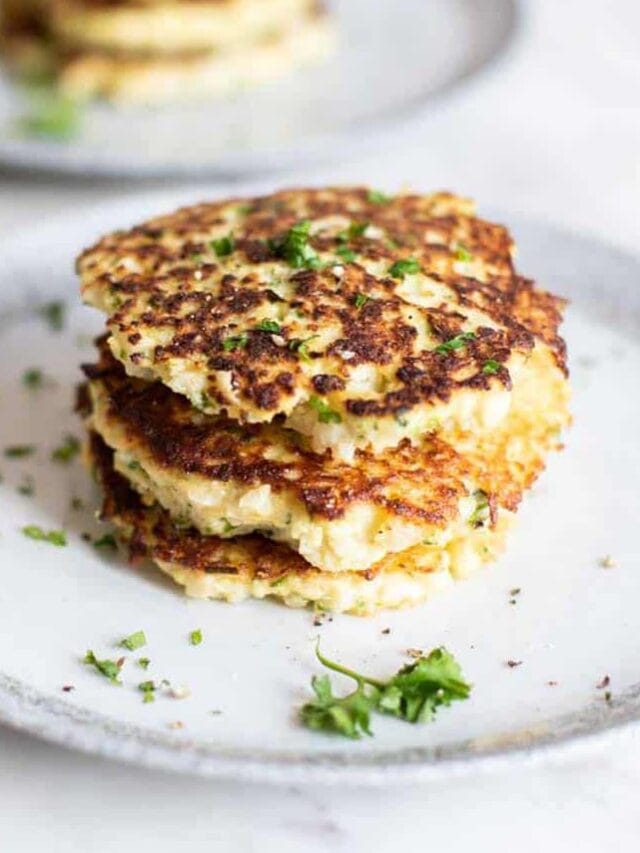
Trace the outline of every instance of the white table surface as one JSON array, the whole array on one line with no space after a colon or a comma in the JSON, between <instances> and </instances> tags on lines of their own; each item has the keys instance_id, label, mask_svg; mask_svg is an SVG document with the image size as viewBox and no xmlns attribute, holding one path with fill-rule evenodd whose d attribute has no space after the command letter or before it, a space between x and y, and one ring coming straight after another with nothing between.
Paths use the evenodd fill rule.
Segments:
<instances>
[{"instance_id":1,"label":"white table surface","mask_svg":"<svg viewBox=\"0 0 640 853\"><path fill-rule=\"evenodd\" d=\"M610 744L590 747L568 761L526 770L504 769L481 778L468 777L436 785L388 790L266 789L157 774L69 753L0 728L0 852L101 853L140 851L245 851L396 850L400 849L558 851L637 851L640 846L640 730L637 726L615 737ZM426 116L420 129L393 149L330 169L273 178L274 183L299 184L306 180L363 181L386 187L448 188L472 195L484 205L544 218L637 251L640 240L640 5L636 0L531 0L526 28L506 61ZM65 207L80 206L142 189L131 182L68 181L0 172L0 229L34 225ZM192 191L198 200L205 192L201 185Z\"/></svg>"}]
</instances>

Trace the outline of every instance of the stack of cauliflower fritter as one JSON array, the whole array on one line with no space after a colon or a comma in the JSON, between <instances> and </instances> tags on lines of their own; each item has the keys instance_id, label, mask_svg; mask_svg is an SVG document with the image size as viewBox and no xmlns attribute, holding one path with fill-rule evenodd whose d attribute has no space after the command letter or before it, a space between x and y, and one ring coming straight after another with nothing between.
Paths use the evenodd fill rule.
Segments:
<instances>
[{"instance_id":1,"label":"stack of cauliflower fritter","mask_svg":"<svg viewBox=\"0 0 640 853\"><path fill-rule=\"evenodd\" d=\"M333 46L333 32L328 16L318 0L129 0L4 0L0 17L3 52L13 67L26 75L44 71L55 74L60 90L76 98L101 96L115 101L156 102L209 94L222 95L278 77L294 66L323 59Z\"/></svg>"},{"instance_id":2,"label":"stack of cauliflower fritter","mask_svg":"<svg viewBox=\"0 0 640 853\"><path fill-rule=\"evenodd\" d=\"M285 191L271 196L197 205L108 236L79 257L83 299L108 314L107 330L81 396L89 430L88 454L106 495L102 515L118 528L134 556L148 556L194 596L233 600L274 595L290 605L366 614L379 608L407 606L495 558L524 491L532 485L569 418L564 343L557 333L563 302L514 272L512 239L504 228L475 218L472 203L448 194L387 196L362 188Z\"/></svg>"}]
</instances>

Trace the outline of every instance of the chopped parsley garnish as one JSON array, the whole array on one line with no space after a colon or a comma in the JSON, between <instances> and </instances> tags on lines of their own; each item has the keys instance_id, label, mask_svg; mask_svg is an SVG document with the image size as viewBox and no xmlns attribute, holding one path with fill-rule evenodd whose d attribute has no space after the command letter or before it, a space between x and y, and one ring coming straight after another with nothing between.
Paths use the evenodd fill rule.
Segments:
<instances>
[{"instance_id":1,"label":"chopped parsley garnish","mask_svg":"<svg viewBox=\"0 0 640 853\"><path fill-rule=\"evenodd\" d=\"M310 355L308 349L308 343L320 335L313 335L305 339L298 339L298 338L290 340L287 347L293 352L297 353L298 357L302 360L306 361L310 360Z\"/></svg>"},{"instance_id":2,"label":"chopped parsley garnish","mask_svg":"<svg viewBox=\"0 0 640 853\"><path fill-rule=\"evenodd\" d=\"M98 549L105 548L113 549L113 550L117 549L117 541L115 537L112 533L106 533L101 537L93 542L93 546Z\"/></svg>"},{"instance_id":3,"label":"chopped parsley garnish","mask_svg":"<svg viewBox=\"0 0 640 853\"><path fill-rule=\"evenodd\" d=\"M235 249L235 242L232 235L230 233L229 235L218 239L211 240L209 244L215 253L217 257L225 257L231 255Z\"/></svg>"},{"instance_id":4,"label":"chopped parsley garnish","mask_svg":"<svg viewBox=\"0 0 640 853\"><path fill-rule=\"evenodd\" d=\"M155 701L155 692L157 688L154 682L150 680L139 683L138 688L143 694L143 703L149 703Z\"/></svg>"},{"instance_id":5,"label":"chopped parsley garnish","mask_svg":"<svg viewBox=\"0 0 640 853\"><path fill-rule=\"evenodd\" d=\"M196 629L191 631L189 637L189 641L191 645L196 646L201 644L203 640L203 635L201 629Z\"/></svg>"},{"instance_id":6,"label":"chopped parsley garnish","mask_svg":"<svg viewBox=\"0 0 640 853\"><path fill-rule=\"evenodd\" d=\"M493 359L488 359L485 363L482 368L482 374L493 375L497 374L500 370L501 366L499 362Z\"/></svg>"},{"instance_id":7,"label":"chopped parsley garnish","mask_svg":"<svg viewBox=\"0 0 640 853\"><path fill-rule=\"evenodd\" d=\"M326 401L316 395L312 395L309 399L309 404L318 414L318 420L322 423L341 423L342 419L341 415L330 407Z\"/></svg>"},{"instance_id":8,"label":"chopped parsley garnish","mask_svg":"<svg viewBox=\"0 0 640 853\"><path fill-rule=\"evenodd\" d=\"M8 458L15 459L31 456L35 451L35 447L32 445L15 445L4 448L4 456Z\"/></svg>"},{"instance_id":9,"label":"chopped parsley garnish","mask_svg":"<svg viewBox=\"0 0 640 853\"><path fill-rule=\"evenodd\" d=\"M349 248L345 246L341 246L336 249L336 254L346 263L351 263L355 261L357 257L356 252Z\"/></svg>"},{"instance_id":10,"label":"chopped parsley garnish","mask_svg":"<svg viewBox=\"0 0 640 853\"><path fill-rule=\"evenodd\" d=\"M42 387L44 380L44 375L41 369L35 368L30 368L23 373L22 380L23 385L32 390L36 390Z\"/></svg>"},{"instance_id":11,"label":"chopped parsley garnish","mask_svg":"<svg viewBox=\"0 0 640 853\"><path fill-rule=\"evenodd\" d=\"M278 257L284 259L292 268L299 268L318 269L322 263L316 252L309 246L311 220L304 220L295 225L282 237L268 241L269 248Z\"/></svg>"},{"instance_id":12,"label":"chopped parsley garnish","mask_svg":"<svg viewBox=\"0 0 640 853\"><path fill-rule=\"evenodd\" d=\"M337 236L341 242L347 242L358 238L364 235L365 232L369 226L370 222L364 222L360 223L356 222L352 222L346 230L341 232Z\"/></svg>"},{"instance_id":13,"label":"chopped parsley garnish","mask_svg":"<svg viewBox=\"0 0 640 853\"><path fill-rule=\"evenodd\" d=\"M369 190L367 194L367 202L378 205L383 205L389 203L392 199L392 197L383 193L383 192L376 190Z\"/></svg>"},{"instance_id":14,"label":"chopped parsley garnish","mask_svg":"<svg viewBox=\"0 0 640 853\"><path fill-rule=\"evenodd\" d=\"M63 444L52 452L51 457L52 460L60 463L67 464L80 452L80 443L77 438L69 434L65 439Z\"/></svg>"},{"instance_id":15,"label":"chopped parsley garnish","mask_svg":"<svg viewBox=\"0 0 640 853\"><path fill-rule=\"evenodd\" d=\"M491 512L489 497L485 491L479 489L474 492L473 496L476 502L476 506L468 521L474 527L481 527L490 518Z\"/></svg>"},{"instance_id":16,"label":"chopped parsley garnish","mask_svg":"<svg viewBox=\"0 0 640 853\"><path fill-rule=\"evenodd\" d=\"M465 263L473 261L473 256L463 244L458 243L455 247L456 256L456 260Z\"/></svg>"},{"instance_id":17,"label":"chopped parsley garnish","mask_svg":"<svg viewBox=\"0 0 640 853\"><path fill-rule=\"evenodd\" d=\"M354 304L357 309L361 308L369 301L370 297L365 294L361 293L357 293L354 298Z\"/></svg>"},{"instance_id":18,"label":"chopped parsley garnish","mask_svg":"<svg viewBox=\"0 0 640 853\"><path fill-rule=\"evenodd\" d=\"M27 537L37 541L42 541L60 547L67 545L67 537L65 531L61 530L56 530L46 531L36 525L29 525L22 528L22 533Z\"/></svg>"},{"instance_id":19,"label":"chopped parsley garnish","mask_svg":"<svg viewBox=\"0 0 640 853\"><path fill-rule=\"evenodd\" d=\"M335 697L328 675L314 677L311 684L316 697L301 708L301 721L309 728L331 732L357 739L363 734L371 734L370 717L372 712L389 714L411 723L432 721L439 707L450 705L453 701L467 699L472 687L464 681L459 665L445 648L436 648L426 656L421 654L411 663L403 667L388 681L370 678L329 660L316 647L316 656L325 667L355 680L357 685L353 692L343 697Z\"/></svg>"},{"instance_id":20,"label":"chopped parsley garnish","mask_svg":"<svg viewBox=\"0 0 640 853\"><path fill-rule=\"evenodd\" d=\"M77 101L52 91L47 91L46 93L40 92L35 98L32 111L20 119L19 126L22 132L29 136L49 138L58 141L68 141L78 134L81 124L79 107Z\"/></svg>"},{"instance_id":21,"label":"chopped parsley garnish","mask_svg":"<svg viewBox=\"0 0 640 853\"><path fill-rule=\"evenodd\" d=\"M265 332L273 334L278 334L281 332L281 328L280 323L274 320L264 319L256 326L256 330Z\"/></svg>"},{"instance_id":22,"label":"chopped parsley garnish","mask_svg":"<svg viewBox=\"0 0 640 853\"><path fill-rule=\"evenodd\" d=\"M147 670L150 664L150 659L146 657L140 657L137 662L140 667L145 670Z\"/></svg>"},{"instance_id":23,"label":"chopped parsley garnish","mask_svg":"<svg viewBox=\"0 0 640 853\"><path fill-rule=\"evenodd\" d=\"M476 335L472 332L465 332L467 333L462 333L441 344L435 348L435 352L439 354L445 354L462 348L469 342L475 339Z\"/></svg>"},{"instance_id":24,"label":"chopped parsley garnish","mask_svg":"<svg viewBox=\"0 0 640 853\"><path fill-rule=\"evenodd\" d=\"M119 645L131 651L134 651L146 645L147 641L144 631L139 630L124 638L120 641Z\"/></svg>"},{"instance_id":25,"label":"chopped parsley garnish","mask_svg":"<svg viewBox=\"0 0 640 853\"><path fill-rule=\"evenodd\" d=\"M421 270L420 264L416 259L410 258L397 260L389 269L389 274L394 278L402 279L407 275L411 275L419 273Z\"/></svg>"},{"instance_id":26,"label":"chopped parsley garnish","mask_svg":"<svg viewBox=\"0 0 640 853\"><path fill-rule=\"evenodd\" d=\"M226 338L223 342L223 350L228 352L247 347L248 339L248 335L244 333L239 335Z\"/></svg>"},{"instance_id":27,"label":"chopped parsley garnish","mask_svg":"<svg viewBox=\"0 0 640 853\"><path fill-rule=\"evenodd\" d=\"M92 650L88 650L83 660L83 663L93 666L98 672L110 680L112 683L120 685L122 683L119 678L120 672L124 663L124 658L115 661L107 659L101 660L97 658Z\"/></svg>"},{"instance_id":28,"label":"chopped parsley garnish","mask_svg":"<svg viewBox=\"0 0 640 853\"><path fill-rule=\"evenodd\" d=\"M62 331L65 321L66 307L65 303L61 301L53 301L40 306L38 313L47 323L49 327L52 331Z\"/></svg>"}]
</instances>

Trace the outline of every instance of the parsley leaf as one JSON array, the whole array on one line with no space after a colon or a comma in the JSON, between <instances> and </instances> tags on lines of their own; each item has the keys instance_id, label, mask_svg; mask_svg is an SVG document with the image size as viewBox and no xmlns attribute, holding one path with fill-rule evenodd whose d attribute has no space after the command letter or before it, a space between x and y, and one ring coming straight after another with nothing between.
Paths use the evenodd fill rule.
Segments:
<instances>
[{"instance_id":1,"label":"parsley leaf","mask_svg":"<svg viewBox=\"0 0 640 853\"><path fill-rule=\"evenodd\" d=\"M61 301L52 301L41 306L38 311L39 315L44 319L52 331L62 331L65 321L66 307L65 303Z\"/></svg>"},{"instance_id":2,"label":"parsley leaf","mask_svg":"<svg viewBox=\"0 0 640 853\"><path fill-rule=\"evenodd\" d=\"M361 308L369 301L370 297L365 294L361 293L357 293L354 298L354 303L356 308L359 309Z\"/></svg>"},{"instance_id":3,"label":"parsley leaf","mask_svg":"<svg viewBox=\"0 0 640 853\"><path fill-rule=\"evenodd\" d=\"M394 278L403 279L407 275L418 274L421 270L420 264L416 259L410 258L397 260L388 270L389 274Z\"/></svg>"},{"instance_id":4,"label":"parsley leaf","mask_svg":"<svg viewBox=\"0 0 640 853\"><path fill-rule=\"evenodd\" d=\"M366 689L364 683L359 681L356 690L343 698L334 697L330 680L327 675L313 677L311 685L316 697L301 708L300 715L302 723L310 729L328 731L356 739L363 733L371 735L370 724L370 716L375 704L375 698Z\"/></svg>"},{"instance_id":5,"label":"parsley leaf","mask_svg":"<svg viewBox=\"0 0 640 853\"><path fill-rule=\"evenodd\" d=\"M30 368L23 373L22 380L23 385L32 390L37 390L41 388L44 382L44 373L38 368Z\"/></svg>"},{"instance_id":6,"label":"parsley leaf","mask_svg":"<svg viewBox=\"0 0 640 853\"><path fill-rule=\"evenodd\" d=\"M124 659L120 659L116 661L107 659L101 660L97 658L92 650L88 650L83 660L83 663L93 666L98 672L110 680L112 683L120 685L122 683L119 678L120 672L124 663Z\"/></svg>"},{"instance_id":7,"label":"parsley leaf","mask_svg":"<svg viewBox=\"0 0 640 853\"><path fill-rule=\"evenodd\" d=\"M305 339L296 338L289 341L288 346L289 350L298 354L299 358L304 361L310 361L310 355L308 351L308 343L314 339L319 337L319 335L313 335Z\"/></svg>"},{"instance_id":8,"label":"parsley leaf","mask_svg":"<svg viewBox=\"0 0 640 853\"><path fill-rule=\"evenodd\" d=\"M16 445L12 446L9 446L4 449L4 457L15 459L30 456L35 452L35 447L32 445Z\"/></svg>"},{"instance_id":9,"label":"parsley leaf","mask_svg":"<svg viewBox=\"0 0 640 853\"><path fill-rule=\"evenodd\" d=\"M203 640L203 635L201 629L196 629L190 632L189 639L190 645L196 646L201 644Z\"/></svg>"},{"instance_id":10,"label":"parsley leaf","mask_svg":"<svg viewBox=\"0 0 640 853\"><path fill-rule=\"evenodd\" d=\"M341 246L336 249L336 254L346 263L351 263L355 261L357 257L357 255L355 251L345 246Z\"/></svg>"},{"instance_id":11,"label":"parsley leaf","mask_svg":"<svg viewBox=\"0 0 640 853\"><path fill-rule=\"evenodd\" d=\"M380 694L377 707L381 712L391 714L411 723L432 721L439 707L448 706L454 701L468 699L472 686L465 682L459 665L449 652L442 647L432 650L428 656L422 656L404 667L385 685Z\"/></svg>"},{"instance_id":12,"label":"parsley leaf","mask_svg":"<svg viewBox=\"0 0 640 853\"><path fill-rule=\"evenodd\" d=\"M147 641L144 631L139 630L124 638L120 641L119 645L131 651L134 651L146 645Z\"/></svg>"},{"instance_id":13,"label":"parsley leaf","mask_svg":"<svg viewBox=\"0 0 640 853\"><path fill-rule=\"evenodd\" d=\"M235 242L231 233L230 235L217 239L211 240L209 244L215 253L217 257L225 257L231 255L235 249Z\"/></svg>"},{"instance_id":14,"label":"parsley leaf","mask_svg":"<svg viewBox=\"0 0 640 853\"><path fill-rule=\"evenodd\" d=\"M317 698L304 705L301 711L302 722L310 728L335 732L351 738L358 738L362 732L371 734L369 723L371 710L389 714L411 723L432 721L439 707L448 706L454 701L468 698L472 687L464 681L460 667L451 654L443 647L434 649L426 656L420 654L416 660L401 669L387 682L365 676L332 661L322 655L318 644L316 648L316 656L325 667L355 680L358 686L355 691L342 698L334 697L328 676L314 677L311 684Z\"/></svg>"},{"instance_id":15,"label":"parsley leaf","mask_svg":"<svg viewBox=\"0 0 640 853\"><path fill-rule=\"evenodd\" d=\"M80 451L80 443L77 438L69 434L65 439L63 444L52 452L51 457L52 460L64 464L68 464Z\"/></svg>"},{"instance_id":16,"label":"parsley leaf","mask_svg":"<svg viewBox=\"0 0 640 853\"><path fill-rule=\"evenodd\" d=\"M469 524L475 528L482 527L486 521L490 519L491 511L489 497L484 490L479 489L473 492L473 496L476 502L476 506L473 512L468 519Z\"/></svg>"},{"instance_id":17,"label":"parsley leaf","mask_svg":"<svg viewBox=\"0 0 640 853\"><path fill-rule=\"evenodd\" d=\"M98 549L102 548L106 548L117 549L117 542L115 536L111 533L106 533L101 537L93 542L93 546Z\"/></svg>"},{"instance_id":18,"label":"parsley leaf","mask_svg":"<svg viewBox=\"0 0 640 853\"><path fill-rule=\"evenodd\" d=\"M274 334L278 334L281 332L281 328L280 323L274 320L264 319L256 326L256 330Z\"/></svg>"},{"instance_id":19,"label":"parsley leaf","mask_svg":"<svg viewBox=\"0 0 640 853\"><path fill-rule=\"evenodd\" d=\"M52 92L40 93L34 101L32 112L20 119L19 126L23 133L30 136L50 138L59 141L68 141L78 134L80 127L80 114L78 103L69 97Z\"/></svg>"},{"instance_id":20,"label":"parsley leaf","mask_svg":"<svg viewBox=\"0 0 640 853\"><path fill-rule=\"evenodd\" d=\"M472 332L465 332L467 333L462 333L436 347L435 352L439 354L445 354L462 348L469 342L475 339L476 335Z\"/></svg>"},{"instance_id":21,"label":"parsley leaf","mask_svg":"<svg viewBox=\"0 0 640 853\"><path fill-rule=\"evenodd\" d=\"M137 660L138 664L142 669L147 670L150 664L150 659L146 657L141 657Z\"/></svg>"},{"instance_id":22,"label":"parsley leaf","mask_svg":"<svg viewBox=\"0 0 640 853\"><path fill-rule=\"evenodd\" d=\"M239 335L226 338L223 342L223 351L233 351L237 349L241 349L246 347L248 342L248 335L245 333Z\"/></svg>"},{"instance_id":23,"label":"parsley leaf","mask_svg":"<svg viewBox=\"0 0 640 853\"><path fill-rule=\"evenodd\" d=\"M322 423L341 423L342 419L341 415L330 407L326 401L316 395L312 395L309 399L309 404L318 414L318 420Z\"/></svg>"},{"instance_id":24,"label":"parsley leaf","mask_svg":"<svg viewBox=\"0 0 640 853\"><path fill-rule=\"evenodd\" d=\"M483 366L482 370L482 374L493 375L497 374L500 370L501 366L499 362L493 359L488 359Z\"/></svg>"},{"instance_id":25,"label":"parsley leaf","mask_svg":"<svg viewBox=\"0 0 640 853\"><path fill-rule=\"evenodd\" d=\"M473 261L473 256L463 244L458 243L454 246L456 254L456 260L465 263Z\"/></svg>"},{"instance_id":26,"label":"parsley leaf","mask_svg":"<svg viewBox=\"0 0 640 853\"><path fill-rule=\"evenodd\" d=\"M45 531L40 527L36 525L29 525L22 528L23 535L34 540L46 542L55 546L62 547L67 545L67 539L65 531L61 530L57 530Z\"/></svg>"},{"instance_id":27,"label":"parsley leaf","mask_svg":"<svg viewBox=\"0 0 640 853\"><path fill-rule=\"evenodd\" d=\"M369 190L367 194L367 202L378 205L383 205L389 203L392 199L392 197L387 195L380 191L376 190Z\"/></svg>"},{"instance_id":28,"label":"parsley leaf","mask_svg":"<svg viewBox=\"0 0 640 853\"><path fill-rule=\"evenodd\" d=\"M300 268L317 269L323 264L317 254L309 245L311 220L303 220L292 227L284 236L268 241L269 248L276 256L285 260L292 268Z\"/></svg>"},{"instance_id":29,"label":"parsley leaf","mask_svg":"<svg viewBox=\"0 0 640 853\"><path fill-rule=\"evenodd\" d=\"M138 688L143 694L143 703L149 703L155 701L155 692L157 688L154 682L150 680L138 683Z\"/></svg>"}]
</instances>

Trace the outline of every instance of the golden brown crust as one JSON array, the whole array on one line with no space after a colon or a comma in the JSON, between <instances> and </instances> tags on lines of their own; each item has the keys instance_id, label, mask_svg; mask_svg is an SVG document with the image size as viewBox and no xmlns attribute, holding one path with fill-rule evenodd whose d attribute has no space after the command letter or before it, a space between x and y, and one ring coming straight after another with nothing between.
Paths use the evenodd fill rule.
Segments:
<instances>
[{"instance_id":1,"label":"golden brown crust","mask_svg":"<svg viewBox=\"0 0 640 853\"><path fill-rule=\"evenodd\" d=\"M173 393L160 383L150 383L129 378L101 340L99 364L84 367L90 381L107 400L106 413L100 414L120 433L124 432L133 454L150 455L155 465L172 472L175 477L198 475L212 481L233 482L243 486L268 485L273 492L286 491L298 500L312 517L339 518L354 504L365 502L384 509L386 513L427 525L445 528L458 516L460 499L468 495L473 470L458 453L437 438L427 436L418 448L405 439L398 447L378 455L359 450L353 464L342 463L328 452L320 456L302 448L298 434L275 425L241 425L223 418L206 416L194 410L185 398Z\"/></svg>"},{"instance_id":2,"label":"golden brown crust","mask_svg":"<svg viewBox=\"0 0 640 853\"><path fill-rule=\"evenodd\" d=\"M265 421L318 393L327 394L340 411L353 417L396 415L414 407L449 400L458 390L488 391L494 383L510 388L510 359L527 357L536 337L552 348L560 365L564 367L564 346L557 334L562 302L513 272L511 239L505 228L474 218L469 203L445 193L429 196L400 195L384 203L375 203L365 188L284 191L269 197L198 205L109 236L81 255L78 264L86 299L110 312L109 327L131 369L163 377L175 366L204 373L204 398L211 411L227 408L233 416ZM314 223L307 248L329 265L311 269L286 263L281 257L283 237L303 219ZM395 263L412 259L420 266L418 296L407 292L404 278L390 273ZM383 381L374 391L362 391L353 378L362 366L378 370ZM209 240L233 230L234 252L218 259ZM277 334L257 328L264 316L284 318ZM440 346L464 332L473 334L463 347L449 350ZM301 360L295 344L308 338L309 360ZM500 368L489 376L483 369L490 359ZM228 340L242 336L242 344L230 349Z\"/></svg>"}]
</instances>

